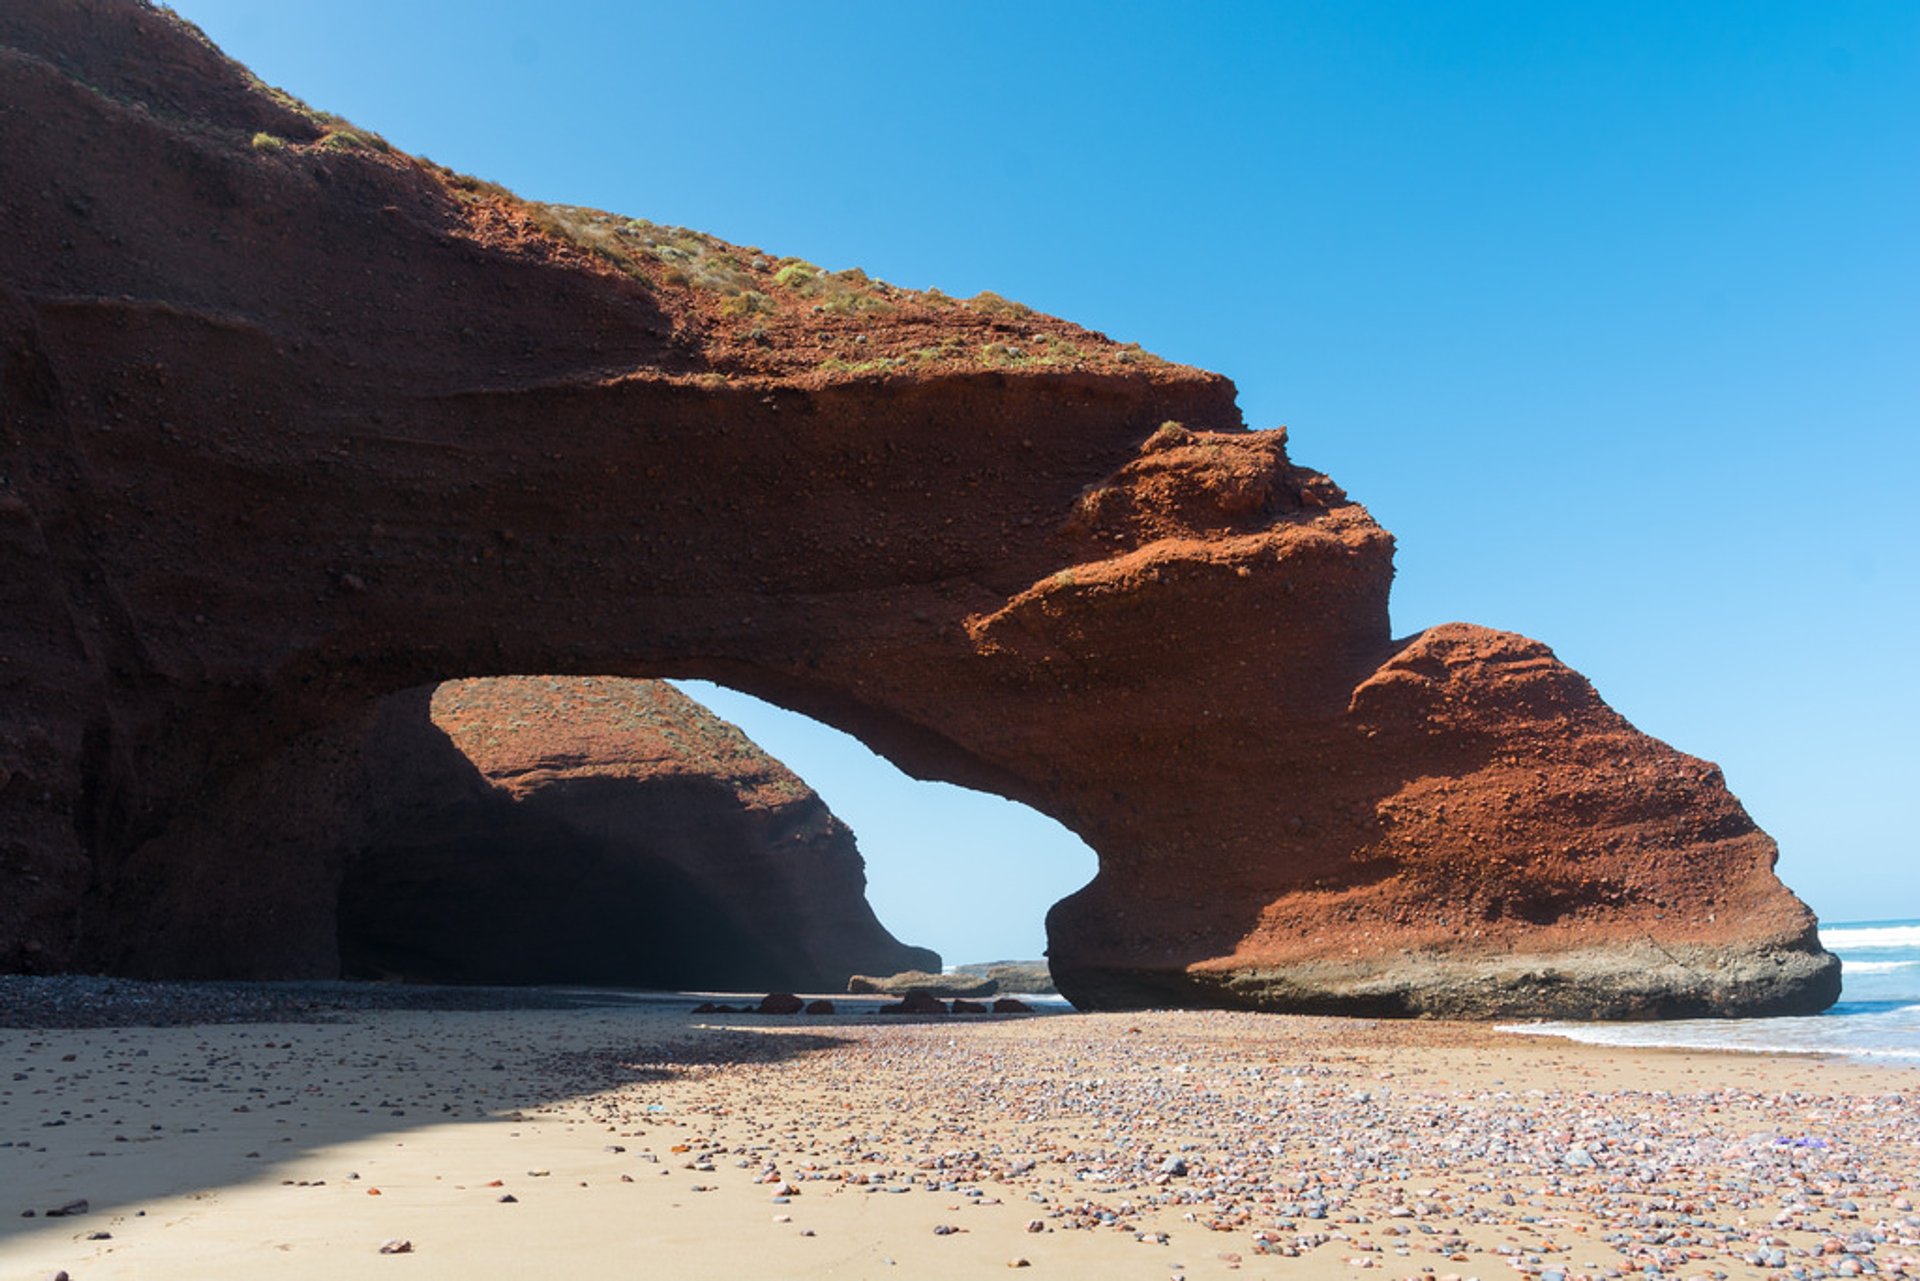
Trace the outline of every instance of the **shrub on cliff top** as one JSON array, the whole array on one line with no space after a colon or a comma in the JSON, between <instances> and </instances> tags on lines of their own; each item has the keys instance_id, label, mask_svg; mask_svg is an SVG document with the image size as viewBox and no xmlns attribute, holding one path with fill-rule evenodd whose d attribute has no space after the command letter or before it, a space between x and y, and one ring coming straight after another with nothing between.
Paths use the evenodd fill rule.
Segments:
<instances>
[{"instance_id":1,"label":"shrub on cliff top","mask_svg":"<svg viewBox=\"0 0 1920 1281\"><path fill-rule=\"evenodd\" d=\"M1011 300L991 291L982 291L966 301L968 307L985 315L1017 319L1023 319L1034 314L1033 307Z\"/></svg>"}]
</instances>

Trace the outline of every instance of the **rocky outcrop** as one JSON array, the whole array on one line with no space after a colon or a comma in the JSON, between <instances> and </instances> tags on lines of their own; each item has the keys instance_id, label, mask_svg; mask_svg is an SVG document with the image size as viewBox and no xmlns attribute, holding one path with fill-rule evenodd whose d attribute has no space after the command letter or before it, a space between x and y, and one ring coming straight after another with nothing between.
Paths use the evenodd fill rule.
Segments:
<instances>
[{"instance_id":1,"label":"rocky outcrop","mask_svg":"<svg viewBox=\"0 0 1920 1281\"><path fill-rule=\"evenodd\" d=\"M1236 838L1241 857L1211 860L1209 894L1167 895L1173 871L1104 864L1094 883L1054 908L1049 929L1080 944L1051 965L1064 994L1099 1005L1198 998L1212 1004L1375 1015L1608 1017L1628 1019L1823 1009L1838 993L1838 966L1810 934L1811 918L1771 874L1776 849L1726 789L1719 770L1635 731L1543 645L1509 634L1450 624L1393 645L1338 706L1294 722L1291 735L1260 747L1262 790L1276 808L1258 839ZM1167 937L1207 938L1210 954L1174 975L1139 958ZM1219 903L1258 904L1219 932ZM1138 925L1139 906L1157 893L1158 911Z\"/></svg>"},{"instance_id":2,"label":"rocky outcrop","mask_svg":"<svg viewBox=\"0 0 1920 1281\"><path fill-rule=\"evenodd\" d=\"M23 0L0 11L0 433L0 876L0 966L119 968L139 949L199 972L308 972L336 962L329 870L309 846L352 805L339 763L391 693L452 678L532 673L712 677L847 729L912 773L999 792L1059 817L1099 853L1099 875L1049 916L1051 972L1080 1005L1211 1004L1384 1013L1660 1015L1815 1010L1837 993L1838 963L1819 948L1809 912L1773 877L1774 850L1710 767L1637 733L1538 643L1460 625L1397 640L1387 630L1392 539L1330 481L1290 462L1283 433L1245 431L1229 384L988 296L960 303L597 212L536 206L419 161L265 90L169 15L133 4Z\"/></svg>"},{"instance_id":3,"label":"rocky outcrop","mask_svg":"<svg viewBox=\"0 0 1920 1281\"><path fill-rule=\"evenodd\" d=\"M955 973L977 975L992 979L1002 991L1036 994L1053 994L1057 992L1046 961L1005 961L963 964L954 967Z\"/></svg>"},{"instance_id":4,"label":"rocky outcrop","mask_svg":"<svg viewBox=\"0 0 1920 1281\"><path fill-rule=\"evenodd\" d=\"M923 970L909 970L881 976L855 974L849 979L846 989L850 994L876 994L894 996L918 994L940 997L979 997L996 995L1000 989L997 980L978 975L948 974Z\"/></svg>"},{"instance_id":5,"label":"rocky outcrop","mask_svg":"<svg viewBox=\"0 0 1920 1281\"><path fill-rule=\"evenodd\" d=\"M864 867L852 833L798 777L704 707L662 682L581 678L506 678L456 682L389 700L364 746L362 806L344 828L356 834L341 867L338 909L340 965L348 975L468 982L576 982L676 988L841 990L856 969L940 965L936 953L899 944L879 923L864 896Z\"/></svg>"}]
</instances>

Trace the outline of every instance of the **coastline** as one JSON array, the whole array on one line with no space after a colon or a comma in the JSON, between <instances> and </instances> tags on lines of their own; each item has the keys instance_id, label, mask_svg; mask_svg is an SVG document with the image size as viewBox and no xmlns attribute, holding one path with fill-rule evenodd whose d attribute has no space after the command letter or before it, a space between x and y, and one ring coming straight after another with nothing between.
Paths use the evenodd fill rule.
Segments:
<instances>
[{"instance_id":1,"label":"coastline","mask_svg":"<svg viewBox=\"0 0 1920 1281\"><path fill-rule=\"evenodd\" d=\"M1548 1037L1589 1045L1636 1050L1680 1050L1711 1053L1806 1056L1857 1063L1875 1063L1920 1069L1920 1009L1908 1000L1883 1002L1841 1003L1823 1015L1723 1020L1694 1019L1636 1023L1552 1021L1499 1023L1496 1030L1523 1036Z\"/></svg>"},{"instance_id":2,"label":"coastline","mask_svg":"<svg viewBox=\"0 0 1920 1281\"><path fill-rule=\"evenodd\" d=\"M1035 1276L1102 1277L1481 1276L1730 1275L1920 1273L1918 1068L1808 1057L1595 1046L1502 1033L1484 1025L1201 1012L953 1018L689 1016L690 997L553 1008L582 994L520 993L533 1008L504 1008L497 990L433 989L421 1000L487 1002L480 1008L389 1008L413 993L373 990L374 1009L333 1009L295 1021L0 1029L0 1277L183 1277L492 1276L962 1277L1025 1262ZM83 1214L45 1216L83 1198Z\"/></svg>"},{"instance_id":3,"label":"coastline","mask_svg":"<svg viewBox=\"0 0 1920 1281\"><path fill-rule=\"evenodd\" d=\"M1843 987L1837 1003L1818 1014L1726 1019L1682 1019L1636 1022L1518 1020L1500 1023L1499 1029L1529 1035L1555 1036L1586 1043L1649 1049L1663 1047L1757 1053L1841 1055L1851 1060L1920 1066L1920 919L1898 918L1822 923L1819 932L1821 943L1842 961Z\"/></svg>"}]
</instances>

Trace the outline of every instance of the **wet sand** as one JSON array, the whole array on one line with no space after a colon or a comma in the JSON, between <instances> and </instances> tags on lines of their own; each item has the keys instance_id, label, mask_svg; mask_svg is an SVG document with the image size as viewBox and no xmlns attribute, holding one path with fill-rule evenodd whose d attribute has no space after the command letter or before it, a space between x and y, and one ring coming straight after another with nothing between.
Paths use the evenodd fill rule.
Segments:
<instances>
[{"instance_id":1,"label":"wet sand","mask_svg":"<svg viewBox=\"0 0 1920 1281\"><path fill-rule=\"evenodd\" d=\"M1504 1035L1480 1026L1203 1013L973 1017L901 1024L843 999L838 1017L690 1016L691 1000L581 1008L329 1009L331 1021L0 1029L0 1279L414 1277L938 1278L1005 1274L1082 1278L1320 1277L1374 1271L1391 1277L1920 1276L1920 1070L1804 1058L1615 1049Z\"/></svg>"}]
</instances>

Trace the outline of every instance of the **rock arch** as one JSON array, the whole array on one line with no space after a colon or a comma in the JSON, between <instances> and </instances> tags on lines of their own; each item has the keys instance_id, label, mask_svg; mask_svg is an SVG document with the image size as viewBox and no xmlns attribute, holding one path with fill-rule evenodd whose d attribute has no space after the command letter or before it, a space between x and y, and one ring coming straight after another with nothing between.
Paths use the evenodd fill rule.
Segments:
<instances>
[{"instance_id":1,"label":"rock arch","mask_svg":"<svg viewBox=\"0 0 1920 1281\"><path fill-rule=\"evenodd\" d=\"M327 740L396 691L448 678L523 673L709 677L848 729L911 773L1001 792L1061 819L1100 854L1101 874L1049 917L1060 988L1081 1004L1201 1003L1386 1013L1727 1013L1819 1008L1838 988L1808 912L1772 875L1774 850L1710 767L1637 733L1537 642L1456 624L1398 640L1387 629L1392 539L1330 481L1289 461L1283 432L1246 432L1230 384L986 296L965 305L852 277L788 272L771 256L592 212L535 206L406 156L272 95L171 16L126 2L92 14L36 0L2 16L0 239L0 558L0 866L14 892L0 910L0 966L112 965L142 930L187 928L186 904L297 954L311 871L258 838L292 777L326 777Z\"/></svg>"}]
</instances>

